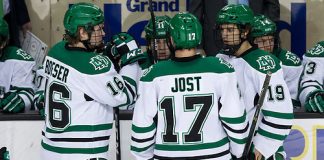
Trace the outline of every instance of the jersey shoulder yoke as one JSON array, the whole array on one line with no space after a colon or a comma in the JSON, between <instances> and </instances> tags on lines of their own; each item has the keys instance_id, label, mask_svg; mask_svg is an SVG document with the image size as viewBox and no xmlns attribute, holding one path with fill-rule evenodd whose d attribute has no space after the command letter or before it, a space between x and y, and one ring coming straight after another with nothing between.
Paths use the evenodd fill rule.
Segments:
<instances>
[{"instance_id":1,"label":"jersey shoulder yoke","mask_svg":"<svg viewBox=\"0 0 324 160\"><path fill-rule=\"evenodd\" d=\"M49 51L48 56L58 60L63 63L73 68L82 73L91 75L104 73L109 71L111 67L111 62L108 57L100 55L96 53L83 51L84 50L69 50L65 48L65 46L66 42L62 41L57 44Z\"/></svg>"},{"instance_id":2,"label":"jersey shoulder yoke","mask_svg":"<svg viewBox=\"0 0 324 160\"><path fill-rule=\"evenodd\" d=\"M278 58L271 54L265 51L258 49L254 49L256 50L253 50L247 54L246 54L242 57L250 66L256 70L265 74L270 71L270 72L274 73L281 69L280 62Z\"/></svg>"},{"instance_id":3,"label":"jersey shoulder yoke","mask_svg":"<svg viewBox=\"0 0 324 160\"><path fill-rule=\"evenodd\" d=\"M289 51L282 49L281 50L278 56L279 60L281 61L283 65L290 66L300 66L301 64L301 59L295 54Z\"/></svg>"},{"instance_id":4,"label":"jersey shoulder yoke","mask_svg":"<svg viewBox=\"0 0 324 160\"><path fill-rule=\"evenodd\" d=\"M34 61L34 60L31 55L26 52L20 48L13 46L9 46L4 49L4 60L13 60L30 61Z\"/></svg>"},{"instance_id":5,"label":"jersey shoulder yoke","mask_svg":"<svg viewBox=\"0 0 324 160\"><path fill-rule=\"evenodd\" d=\"M200 57L196 59L191 61L185 62L177 62L172 60L162 61L157 63L145 70L141 79L143 81L152 81L154 78L163 76L172 75L186 74L207 73L227 73L234 72L234 69L232 65L226 61L220 58L214 57Z\"/></svg>"},{"instance_id":6,"label":"jersey shoulder yoke","mask_svg":"<svg viewBox=\"0 0 324 160\"><path fill-rule=\"evenodd\" d=\"M319 42L312 48L306 51L305 56L308 57L324 57L324 41L320 41L322 42Z\"/></svg>"}]
</instances>

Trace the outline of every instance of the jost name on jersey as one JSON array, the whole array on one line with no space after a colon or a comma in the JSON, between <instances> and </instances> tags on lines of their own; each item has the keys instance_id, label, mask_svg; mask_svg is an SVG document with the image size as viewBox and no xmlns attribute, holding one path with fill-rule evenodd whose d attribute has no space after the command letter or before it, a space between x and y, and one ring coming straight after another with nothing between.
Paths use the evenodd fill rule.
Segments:
<instances>
[{"instance_id":1,"label":"jost name on jersey","mask_svg":"<svg viewBox=\"0 0 324 160\"><path fill-rule=\"evenodd\" d=\"M188 77L184 78L186 77L175 78L174 86L172 88L171 86L171 91L174 92L194 91L195 89L195 91L199 91L200 89L200 82L199 82L201 78L200 76L196 77Z\"/></svg>"}]
</instances>

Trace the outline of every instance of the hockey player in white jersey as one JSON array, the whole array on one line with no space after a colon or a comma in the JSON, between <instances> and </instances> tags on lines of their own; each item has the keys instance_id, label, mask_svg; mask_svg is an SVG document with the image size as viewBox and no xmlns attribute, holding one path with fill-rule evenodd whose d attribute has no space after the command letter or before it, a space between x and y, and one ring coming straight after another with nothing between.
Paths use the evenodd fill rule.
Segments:
<instances>
[{"instance_id":1,"label":"hockey player in white jersey","mask_svg":"<svg viewBox=\"0 0 324 160\"><path fill-rule=\"evenodd\" d=\"M104 32L103 27L104 17L101 9L90 3L76 3L69 8L65 14L64 19L64 26L66 30L65 39L52 47L45 59L43 66L46 80L45 87L45 126L42 132L42 147L41 156L42 160L89 160L95 159L106 160L108 157L109 139L112 131L113 121L113 107L131 104L136 96L136 83L134 79L138 76L137 72L140 68L136 61L139 59L138 55L133 53L138 52L139 48L130 49L126 55L121 55L123 66L118 74L115 70L111 61L105 56L98 54L102 49Z\"/></svg>"},{"instance_id":2,"label":"hockey player in white jersey","mask_svg":"<svg viewBox=\"0 0 324 160\"><path fill-rule=\"evenodd\" d=\"M147 43L147 53L152 64L154 64L158 62L159 61L168 60L170 57L170 52L169 48L167 44L167 40L169 33L169 22L171 19L170 17L165 15L166 16L156 16L155 19L155 32L153 26L152 19L150 19L148 23L145 27L145 36ZM154 50L156 51L154 53L153 49Z\"/></svg>"},{"instance_id":3,"label":"hockey player in white jersey","mask_svg":"<svg viewBox=\"0 0 324 160\"><path fill-rule=\"evenodd\" d=\"M169 48L167 44L167 38L169 34L168 30L169 26L170 17L166 16L159 16L155 17L155 24L156 28L154 32L153 25L151 18L148 23L144 28L146 41L147 41L146 52L142 53L145 55L147 59L143 60L141 60L140 64L142 69L144 70L151 66L159 61L168 60L170 57L170 52ZM124 41L127 43L134 40L132 36L127 33L122 33L112 36L112 40L107 43L106 53L105 51L104 54L111 58L109 59L114 59L115 65L120 64L120 59L119 55L121 55L117 52L125 52L122 48L118 49L119 44L120 40L120 36L126 37ZM155 54L153 50L155 50ZM154 34L155 31L155 36Z\"/></svg>"},{"instance_id":4,"label":"hockey player in white jersey","mask_svg":"<svg viewBox=\"0 0 324 160\"><path fill-rule=\"evenodd\" d=\"M263 82L268 71L272 72L272 76L259 118L259 123L256 128L256 133L253 139L253 143L249 159L260 159L263 157L266 159L284 159L285 153L282 146L284 140L289 133L292 124L293 114L293 108L290 94L287 86L284 80L284 77L280 62L275 56L256 47L252 46L248 40L250 39L251 25L254 16L252 11L248 6L242 5L228 5L220 10L216 19L217 28L219 29L224 44L222 53L216 56L221 57L233 65L237 74L239 85L249 120L251 123L255 110L255 106L259 98L259 94L261 91Z\"/></svg>"},{"instance_id":5,"label":"hockey player in white jersey","mask_svg":"<svg viewBox=\"0 0 324 160\"><path fill-rule=\"evenodd\" d=\"M317 43L314 47L306 52L303 57L304 70L300 81L299 98L302 104L305 108L307 112L321 112L321 114L324 110L324 55L324 41L322 41Z\"/></svg>"},{"instance_id":6,"label":"hockey player in white jersey","mask_svg":"<svg viewBox=\"0 0 324 160\"><path fill-rule=\"evenodd\" d=\"M258 48L266 51L276 56L281 62L284 75L285 82L286 82L289 89L294 107L302 107L297 97L298 93L299 78L303 70L300 58L295 54L291 52L280 47L280 45L277 39L275 39L276 29L276 24L270 20L270 19L263 15L256 15L253 20L252 27L251 36L253 37L253 41L258 47Z\"/></svg>"},{"instance_id":7,"label":"hockey player in white jersey","mask_svg":"<svg viewBox=\"0 0 324 160\"><path fill-rule=\"evenodd\" d=\"M232 159L232 155L235 157L241 157L247 134L248 125L246 117L245 107L241 103L237 86L236 76L233 67L228 63L220 59L213 57L204 58L200 55L196 55L196 47L200 44L202 32L201 25L195 16L189 13L178 13L170 20L170 35L169 42L171 49L171 60L158 62L149 68L144 74L139 84L139 97L136 102L133 115L132 126L131 151L135 158L140 160L155 159L214 159L227 160Z\"/></svg>"},{"instance_id":8,"label":"hockey player in white jersey","mask_svg":"<svg viewBox=\"0 0 324 160\"><path fill-rule=\"evenodd\" d=\"M15 113L24 111L24 109L29 109L31 105L34 92L33 89L33 78L32 69L35 64L34 60L31 56L21 49L14 46L8 46L9 39L9 35L8 24L2 19L0 19L0 109L4 112L11 113Z\"/></svg>"}]
</instances>

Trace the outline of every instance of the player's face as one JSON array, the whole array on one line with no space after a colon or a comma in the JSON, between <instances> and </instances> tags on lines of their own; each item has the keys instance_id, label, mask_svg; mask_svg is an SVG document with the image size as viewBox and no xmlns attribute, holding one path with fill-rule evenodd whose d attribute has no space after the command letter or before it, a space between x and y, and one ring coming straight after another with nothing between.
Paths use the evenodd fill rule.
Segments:
<instances>
[{"instance_id":1,"label":"player's face","mask_svg":"<svg viewBox=\"0 0 324 160\"><path fill-rule=\"evenodd\" d=\"M99 25L94 26L92 34L91 33L90 44L93 46L101 46L103 43L103 38L105 35L104 29L104 25L103 24L99 24Z\"/></svg>"},{"instance_id":2,"label":"player's face","mask_svg":"<svg viewBox=\"0 0 324 160\"><path fill-rule=\"evenodd\" d=\"M222 34L222 39L224 43L224 44L229 45L236 45L240 44L240 31L238 27L236 26L238 25L232 24L223 24L220 26L221 36Z\"/></svg>"},{"instance_id":3,"label":"player's face","mask_svg":"<svg viewBox=\"0 0 324 160\"><path fill-rule=\"evenodd\" d=\"M271 53L273 52L274 44L274 36L263 36L255 38L254 43L258 45L258 49L259 48L263 50Z\"/></svg>"},{"instance_id":4,"label":"player's face","mask_svg":"<svg viewBox=\"0 0 324 160\"><path fill-rule=\"evenodd\" d=\"M170 56L170 51L168 46L167 45L167 40L165 39L155 39L155 43L157 47L156 49L157 51L157 59L160 60L165 60L169 58ZM150 43L152 43L151 45L153 49L153 41Z\"/></svg>"}]
</instances>

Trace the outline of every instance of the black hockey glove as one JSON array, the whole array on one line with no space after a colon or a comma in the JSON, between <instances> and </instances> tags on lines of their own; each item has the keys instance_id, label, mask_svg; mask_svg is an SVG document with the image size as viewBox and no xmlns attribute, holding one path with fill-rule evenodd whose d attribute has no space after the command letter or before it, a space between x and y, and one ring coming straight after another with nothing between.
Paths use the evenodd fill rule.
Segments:
<instances>
[{"instance_id":1,"label":"black hockey glove","mask_svg":"<svg viewBox=\"0 0 324 160\"><path fill-rule=\"evenodd\" d=\"M122 67L129 64L142 60L146 58L142 51L138 46L136 42L132 36L124 32L118 34L113 36L111 41L108 44L106 49L106 53L109 58L114 58L112 59L120 61L120 66Z\"/></svg>"}]
</instances>

